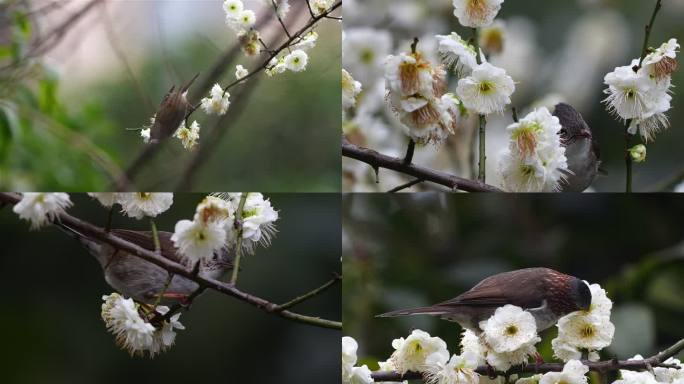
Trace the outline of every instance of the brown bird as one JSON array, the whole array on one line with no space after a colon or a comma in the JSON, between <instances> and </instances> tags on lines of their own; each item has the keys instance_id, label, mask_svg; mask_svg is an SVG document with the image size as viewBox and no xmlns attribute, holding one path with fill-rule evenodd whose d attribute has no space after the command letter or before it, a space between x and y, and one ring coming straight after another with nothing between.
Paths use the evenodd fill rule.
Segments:
<instances>
[{"instance_id":1,"label":"brown bird","mask_svg":"<svg viewBox=\"0 0 684 384\"><path fill-rule=\"evenodd\" d=\"M558 117L562 128L560 132L570 173L566 175L565 179L561 185L562 192L581 192L587 189L601 172L600 147L590 128L578 111L570 105L565 103L560 103L555 106L554 116Z\"/></svg>"},{"instance_id":2,"label":"brown bird","mask_svg":"<svg viewBox=\"0 0 684 384\"><path fill-rule=\"evenodd\" d=\"M95 239L90 238L61 223L56 223L57 226L79 241L99 263L103 270L106 282L114 289L126 297L131 297L140 302L153 303L162 292L169 278L168 272L159 266ZM228 276L227 271L233 268L232 258L225 249L216 253L211 261L203 263L199 266L199 274L210 278L217 279ZM193 281L181 276L175 275L161 298L183 301L200 287ZM151 232L114 229L110 231L115 236L151 251L155 250L154 240ZM180 257L171 239L171 232L158 231L161 255L169 260L189 266Z\"/></svg>"},{"instance_id":3,"label":"brown bird","mask_svg":"<svg viewBox=\"0 0 684 384\"><path fill-rule=\"evenodd\" d=\"M469 290L454 298L431 306L399 310L383 314L377 317L390 317L423 314L439 316L443 319L459 323L463 327L480 334L479 322L487 319L492 316L497 308L509 304L518 306L534 315L538 331L548 328L555 324L560 317L575 311L588 309L591 303L591 293L587 284L578 278L547 268L527 268L498 274L486 278Z\"/></svg>"},{"instance_id":4,"label":"brown bird","mask_svg":"<svg viewBox=\"0 0 684 384\"><path fill-rule=\"evenodd\" d=\"M198 73L184 86L176 90L174 85L164 97L158 110L155 116L155 120L150 132L150 143L155 144L173 135L186 117L188 111L191 107L187 100L187 93L189 88L199 75Z\"/></svg>"}]
</instances>

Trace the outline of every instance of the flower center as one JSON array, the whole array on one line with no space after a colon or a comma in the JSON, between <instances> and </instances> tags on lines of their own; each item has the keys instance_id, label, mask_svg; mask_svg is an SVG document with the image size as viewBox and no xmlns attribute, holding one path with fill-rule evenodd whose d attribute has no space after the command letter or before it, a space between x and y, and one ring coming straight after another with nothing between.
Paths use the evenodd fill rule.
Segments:
<instances>
[{"instance_id":1,"label":"flower center","mask_svg":"<svg viewBox=\"0 0 684 384\"><path fill-rule=\"evenodd\" d=\"M466 12L469 17L479 21L485 19L487 12L487 5L485 0L470 0L466 6Z\"/></svg>"},{"instance_id":2,"label":"flower center","mask_svg":"<svg viewBox=\"0 0 684 384\"><path fill-rule=\"evenodd\" d=\"M593 326L589 324L586 324L580 331L580 335L584 338L590 338L595 334L595 330Z\"/></svg>"},{"instance_id":3,"label":"flower center","mask_svg":"<svg viewBox=\"0 0 684 384\"><path fill-rule=\"evenodd\" d=\"M146 200L150 198L151 197L151 193L145 192L139 192L138 194L140 198Z\"/></svg>"},{"instance_id":4,"label":"flower center","mask_svg":"<svg viewBox=\"0 0 684 384\"><path fill-rule=\"evenodd\" d=\"M374 52L370 49L365 49L361 51L360 57L361 61L365 64L372 64L374 61Z\"/></svg>"},{"instance_id":5,"label":"flower center","mask_svg":"<svg viewBox=\"0 0 684 384\"><path fill-rule=\"evenodd\" d=\"M488 93L494 89L494 85L492 82L488 81L483 81L479 84L479 88L480 92L484 93Z\"/></svg>"},{"instance_id":6,"label":"flower center","mask_svg":"<svg viewBox=\"0 0 684 384\"><path fill-rule=\"evenodd\" d=\"M518 328L514 325L510 325L506 327L504 333L508 336L513 336L517 334L518 332Z\"/></svg>"}]
</instances>

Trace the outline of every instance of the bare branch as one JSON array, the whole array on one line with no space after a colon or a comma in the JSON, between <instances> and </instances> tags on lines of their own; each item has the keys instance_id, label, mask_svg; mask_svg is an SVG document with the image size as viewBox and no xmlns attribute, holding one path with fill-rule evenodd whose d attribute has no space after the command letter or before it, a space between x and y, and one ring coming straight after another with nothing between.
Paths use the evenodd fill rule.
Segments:
<instances>
[{"instance_id":1,"label":"bare branch","mask_svg":"<svg viewBox=\"0 0 684 384\"><path fill-rule=\"evenodd\" d=\"M453 175L412 164L406 164L403 159L393 157L381 154L376 151L354 145L343 139L342 144L342 155L346 157L358 160L368 164L375 169L382 168L389 169L434 183L445 186L453 190L460 190L470 192L503 192L495 187L481 182L458 177Z\"/></svg>"}]
</instances>

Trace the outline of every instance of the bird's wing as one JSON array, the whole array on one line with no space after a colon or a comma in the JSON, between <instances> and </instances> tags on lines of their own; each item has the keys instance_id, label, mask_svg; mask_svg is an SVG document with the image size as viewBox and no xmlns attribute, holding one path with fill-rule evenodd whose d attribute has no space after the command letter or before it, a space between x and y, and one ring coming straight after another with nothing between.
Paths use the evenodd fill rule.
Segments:
<instances>
[{"instance_id":1,"label":"bird's wing","mask_svg":"<svg viewBox=\"0 0 684 384\"><path fill-rule=\"evenodd\" d=\"M492 306L496 307L508 304L516 305L522 308L532 308L541 306L545 292L543 285L545 280L541 278L540 273L547 273L539 268L530 268L498 274L485 279L468 291L450 300L437 304L437 306Z\"/></svg>"},{"instance_id":2,"label":"bird's wing","mask_svg":"<svg viewBox=\"0 0 684 384\"><path fill-rule=\"evenodd\" d=\"M147 231L135 231L120 229L113 229L111 232L122 239L135 244L147 250L154 251L155 249L154 241L151 232ZM171 240L172 233L159 231L158 234L162 256L173 261L181 262L180 258L177 254L174 244Z\"/></svg>"}]
</instances>

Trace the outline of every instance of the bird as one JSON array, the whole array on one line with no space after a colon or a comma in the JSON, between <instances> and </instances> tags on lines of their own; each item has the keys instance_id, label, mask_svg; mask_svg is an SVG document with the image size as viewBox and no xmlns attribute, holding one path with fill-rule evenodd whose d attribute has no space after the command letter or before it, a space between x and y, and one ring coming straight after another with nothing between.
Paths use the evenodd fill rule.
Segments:
<instances>
[{"instance_id":1,"label":"bird","mask_svg":"<svg viewBox=\"0 0 684 384\"><path fill-rule=\"evenodd\" d=\"M150 144L157 144L162 140L172 136L183 122L185 120L187 113L192 107L187 100L187 93L189 88L194 82L200 74L196 74L187 84L178 89L173 85L163 99L155 116L153 124L150 131Z\"/></svg>"},{"instance_id":2,"label":"bird","mask_svg":"<svg viewBox=\"0 0 684 384\"><path fill-rule=\"evenodd\" d=\"M561 190L565 192L581 192L587 189L593 182L600 172L600 149L597 141L594 137L590 128L581 115L575 108L568 104L564 103L560 103L555 106L554 115L558 118L562 127L560 131L561 140L565 148L565 155L567 159L568 167L569 172L565 175L565 179L561 184Z\"/></svg>"},{"instance_id":3,"label":"bird","mask_svg":"<svg viewBox=\"0 0 684 384\"><path fill-rule=\"evenodd\" d=\"M165 300L176 300L182 303L199 288L198 284L191 280L181 276L174 275L169 285L164 290L169 278L169 273L164 269L150 262L96 239L91 238L59 222L58 227L68 232L71 236L76 238L80 243L99 263L104 273L105 281L114 289L126 297L132 298L139 302L150 304L156 302L160 295ZM213 259L198 266L198 275L215 279L227 278L229 270L233 268L232 257L227 250L223 249L215 253ZM151 251L155 250L154 240L151 232L120 229L112 229L110 233L124 240ZM158 230L161 256L178 263L191 267L178 254L171 239L172 233Z\"/></svg>"},{"instance_id":4,"label":"bird","mask_svg":"<svg viewBox=\"0 0 684 384\"><path fill-rule=\"evenodd\" d=\"M536 267L516 270L496 274L486 278L469 290L452 299L425 307L398 310L378 315L378 317L391 317L422 314L438 316L445 320L456 322L464 328L480 334L479 323L491 317L497 308L509 304L520 307L533 315L538 332L551 327L564 315L580 310L586 310L590 307L592 295L588 285L580 279L549 268Z\"/></svg>"}]
</instances>

